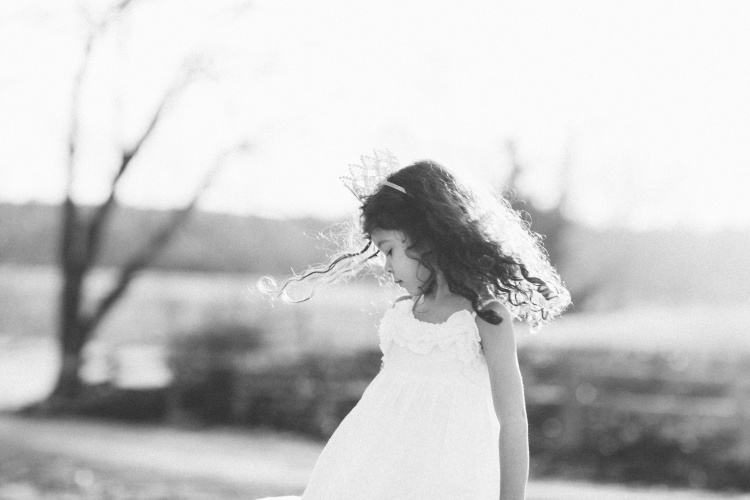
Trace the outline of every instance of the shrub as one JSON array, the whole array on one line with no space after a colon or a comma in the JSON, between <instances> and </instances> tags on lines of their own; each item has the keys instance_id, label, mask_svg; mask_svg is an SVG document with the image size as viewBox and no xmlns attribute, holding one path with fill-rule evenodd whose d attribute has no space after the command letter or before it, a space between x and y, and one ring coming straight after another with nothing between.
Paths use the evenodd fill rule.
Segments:
<instances>
[{"instance_id":1,"label":"shrub","mask_svg":"<svg viewBox=\"0 0 750 500\"><path fill-rule=\"evenodd\" d=\"M265 343L263 331L259 327L233 324L225 324L177 335L170 346L169 365L173 373L172 394L172 417L187 415L204 423L228 423L233 420L232 403L234 396L234 382L237 378L238 362L246 354L260 349Z\"/></svg>"},{"instance_id":2,"label":"shrub","mask_svg":"<svg viewBox=\"0 0 750 500\"><path fill-rule=\"evenodd\" d=\"M305 433L314 437L328 438L359 400L366 387L379 371L382 355L379 350L367 350L354 353L309 353L291 363L279 364L260 374L246 375L237 387L238 395L244 402L240 411L243 425L262 426Z\"/></svg>"},{"instance_id":3,"label":"shrub","mask_svg":"<svg viewBox=\"0 0 750 500\"><path fill-rule=\"evenodd\" d=\"M109 384L101 384L101 385L85 387L81 396L76 404L75 413L86 416L132 422L155 422L162 421L168 414L168 388L140 389L129 389L117 388Z\"/></svg>"}]
</instances>

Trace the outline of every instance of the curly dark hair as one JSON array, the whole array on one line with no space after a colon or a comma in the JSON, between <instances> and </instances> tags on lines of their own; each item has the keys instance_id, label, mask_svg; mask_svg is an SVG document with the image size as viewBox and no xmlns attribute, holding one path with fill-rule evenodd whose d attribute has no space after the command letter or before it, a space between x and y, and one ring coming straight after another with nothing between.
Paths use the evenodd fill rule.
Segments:
<instances>
[{"instance_id":1,"label":"curly dark hair","mask_svg":"<svg viewBox=\"0 0 750 500\"><path fill-rule=\"evenodd\" d=\"M334 282L354 275L365 269L376 269L380 266L369 265L379 252L370 239L371 233L376 229L401 231L408 237L410 251L431 273L422 290L426 294L434 287L438 270L442 271L450 291L468 299L479 316L490 324L500 324L502 317L491 308L482 308L483 303L489 299L500 300L517 319L527 321L536 327L562 312L570 304L570 296L549 260L540 236L530 231L528 225L503 197L470 188L447 169L432 161L420 161L394 172L386 180L403 188L405 193L384 184L363 200L358 222L332 228L326 238L336 242L338 250L327 264L309 269L301 275L294 276L278 287L271 278L265 278L260 287L270 293L284 296L292 285L306 283L312 287L304 300L310 297L316 285L323 282Z\"/></svg>"}]
</instances>

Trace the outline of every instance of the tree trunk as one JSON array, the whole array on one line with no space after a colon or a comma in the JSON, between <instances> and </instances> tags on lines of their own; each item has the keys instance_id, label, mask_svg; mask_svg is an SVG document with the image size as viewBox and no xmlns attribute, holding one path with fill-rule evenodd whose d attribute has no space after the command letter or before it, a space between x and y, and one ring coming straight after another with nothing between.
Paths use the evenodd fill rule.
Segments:
<instances>
[{"instance_id":1,"label":"tree trunk","mask_svg":"<svg viewBox=\"0 0 750 500\"><path fill-rule=\"evenodd\" d=\"M62 360L62 365L57 382L50 398L62 402L71 402L79 395L82 386L79 374L82 358L82 350L85 343L85 338L80 311L82 295L82 287L85 274L83 269L75 263L66 262L63 266L64 272L62 294L60 304L59 340L61 348Z\"/></svg>"},{"instance_id":2,"label":"tree trunk","mask_svg":"<svg viewBox=\"0 0 750 500\"><path fill-rule=\"evenodd\" d=\"M194 71L189 71L168 90L143 132L131 147L123 149L119 167L111 182L108 196L102 204L88 211L76 204L72 196L77 159L80 105L83 94L84 80L90 63L93 48L110 23L116 21L134 0L119 0L116 4L89 33L84 50L83 59L74 80L68 140L66 197L61 207L61 230L58 260L62 275L62 288L60 296L58 332L63 364L53 391L45 402L27 407L28 412L57 413L72 409L81 397L84 387L79 372L83 359L82 350L102 320L124 293L138 272L145 268L168 243L177 229L182 225L196 205L201 195L221 167L229 152L224 153L210 171L188 204L177 212L170 222L157 233L146 247L131 258L122 269L118 283L97 304L87 310L83 310L86 300L84 287L86 277L95 264L101 248L101 240L116 204L116 192L121 179L144 144L152 135L155 128L162 121L162 116L179 93L191 82ZM240 144L232 152L248 151L248 144Z\"/></svg>"},{"instance_id":3,"label":"tree trunk","mask_svg":"<svg viewBox=\"0 0 750 500\"><path fill-rule=\"evenodd\" d=\"M79 377L79 368L81 361L81 353L64 353L62 361L62 366L55 388L49 398L51 400L61 404L72 403L77 398L81 391L81 381Z\"/></svg>"},{"instance_id":4,"label":"tree trunk","mask_svg":"<svg viewBox=\"0 0 750 500\"><path fill-rule=\"evenodd\" d=\"M89 268L89 255L86 237L87 231L78 208L68 196L62 207L62 234L60 250L60 267L62 274L62 286L59 304L58 334L62 359L62 364L55 387L48 400L51 411L56 411L57 407L69 406L79 395L82 387L79 372L82 359L82 349L85 343L85 333L81 311L84 280Z\"/></svg>"}]
</instances>

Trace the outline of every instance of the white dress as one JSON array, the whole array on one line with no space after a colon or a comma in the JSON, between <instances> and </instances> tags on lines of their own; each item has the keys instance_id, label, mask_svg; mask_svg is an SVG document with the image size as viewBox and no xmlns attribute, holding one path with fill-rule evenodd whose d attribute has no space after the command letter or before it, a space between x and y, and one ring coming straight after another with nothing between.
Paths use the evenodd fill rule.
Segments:
<instances>
[{"instance_id":1,"label":"white dress","mask_svg":"<svg viewBox=\"0 0 750 500\"><path fill-rule=\"evenodd\" d=\"M379 328L380 347L383 353L383 367L365 391L359 402L341 423L328 442L318 459L302 498L306 500L407 499L465 499L478 500L499 498L499 423L494 410L486 361L482 352L474 313L464 310L454 313L445 323L435 324L419 321L412 313L413 301L403 299L384 315Z\"/></svg>"}]
</instances>

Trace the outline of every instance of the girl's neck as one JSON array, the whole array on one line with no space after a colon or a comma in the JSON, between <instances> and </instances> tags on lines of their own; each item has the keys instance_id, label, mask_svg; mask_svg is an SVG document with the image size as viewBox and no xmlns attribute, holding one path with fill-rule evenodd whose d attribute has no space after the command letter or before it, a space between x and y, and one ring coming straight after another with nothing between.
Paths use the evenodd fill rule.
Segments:
<instances>
[{"instance_id":1,"label":"girl's neck","mask_svg":"<svg viewBox=\"0 0 750 500\"><path fill-rule=\"evenodd\" d=\"M439 303L453 296L453 292L450 291L446 280L442 272L438 271L435 279L435 283L431 290L427 293L422 295L422 303Z\"/></svg>"}]
</instances>

